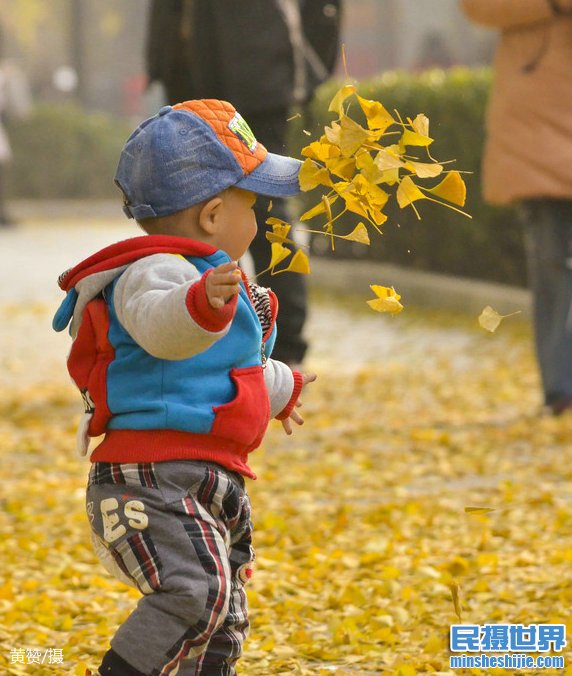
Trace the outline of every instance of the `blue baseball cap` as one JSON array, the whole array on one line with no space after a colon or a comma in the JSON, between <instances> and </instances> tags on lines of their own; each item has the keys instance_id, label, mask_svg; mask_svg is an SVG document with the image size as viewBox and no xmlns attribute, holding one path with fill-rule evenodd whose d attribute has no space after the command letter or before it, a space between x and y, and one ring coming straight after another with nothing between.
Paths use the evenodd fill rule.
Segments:
<instances>
[{"instance_id":1,"label":"blue baseball cap","mask_svg":"<svg viewBox=\"0 0 572 676\"><path fill-rule=\"evenodd\" d=\"M256 139L246 122L229 102L211 99L187 101L173 106L165 106L154 116L144 121L128 139L121 153L115 179L124 196L124 211L128 217L140 220L172 214L201 202L232 186L270 197L286 197L300 193L298 176L302 162L296 159L270 153Z\"/></svg>"}]
</instances>

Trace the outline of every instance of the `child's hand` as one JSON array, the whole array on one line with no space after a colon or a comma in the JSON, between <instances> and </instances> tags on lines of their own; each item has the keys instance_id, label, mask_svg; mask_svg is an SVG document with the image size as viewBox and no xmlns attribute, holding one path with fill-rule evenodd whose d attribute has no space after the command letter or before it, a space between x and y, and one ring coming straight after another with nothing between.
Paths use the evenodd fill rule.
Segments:
<instances>
[{"instance_id":1,"label":"child's hand","mask_svg":"<svg viewBox=\"0 0 572 676\"><path fill-rule=\"evenodd\" d=\"M213 308L218 309L222 308L233 296L238 295L240 289L241 273L235 260L218 266L207 276L205 285L207 298L209 303Z\"/></svg>"},{"instance_id":2,"label":"child's hand","mask_svg":"<svg viewBox=\"0 0 572 676\"><path fill-rule=\"evenodd\" d=\"M297 425L301 425L305 422L298 412L294 409L288 418L281 421L283 428L287 435L292 435L292 426L291 421L295 422ZM314 373L307 374L302 374L303 388L308 384L313 382L317 379L317 375ZM298 407L302 406L302 402L299 398L294 406Z\"/></svg>"}]
</instances>

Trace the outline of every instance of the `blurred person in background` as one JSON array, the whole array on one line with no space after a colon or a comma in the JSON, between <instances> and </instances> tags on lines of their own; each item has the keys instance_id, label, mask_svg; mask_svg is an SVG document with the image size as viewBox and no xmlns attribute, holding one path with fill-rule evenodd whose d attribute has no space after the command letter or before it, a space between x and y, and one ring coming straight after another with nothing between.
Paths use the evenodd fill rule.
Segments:
<instances>
[{"instance_id":1,"label":"blurred person in background","mask_svg":"<svg viewBox=\"0 0 572 676\"><path fill-rule=\"evenodd\" d=\"M16 119L25 117L29 112L31 105L28 83L22 70L11 60L4 58L4 38L3 29L0 24L0 227L7 227L14 224L14 219L8 215L6 204L6 169L12 158L12 151L5 125L6 119Z\"/></svg>"},{"instance_id":2,"label":"blurred person in background","mask_svg":"<svg viewBox=\"0 0 572 676\"><path fill-rule=\"evenodd\" d=\"M153 0L149 17L147 48L147 67L149 79L163 84L168 102L172 104L189 99L212 98L228 100L248 118L254 133L270 152L281 153L285 151L288 120L292 106L308 104L317 86L330 76L335 66L339 49L341 0L252 0L246 4L233 0L211 0L207 2L192 0ZM274 353L278 359L292 365L302 363L307 346L302 334L307 310L306 277L295 273L283 273L270 278L269 274L258 275L257 283L271 286L278 298L281 310L281 328ZM268 200L258 200L256 211L258 233L250 248L256 272L266 270L270 260L270 249L265 236L267 229L265 222L269 216L290 220L284 199L275 199L268 215Z\"/></svg>"},{"instance_id":3,"label":"blurred person in background","mask_svg":"<svg viewBox=\"0 0 572 676\"><path fill-rule=\"evenodd\" d=\"M487 137L483 165L484 197L489 203L499 205L517 204L525 230L529 279L533 294L536 349L547 412L558 415L572 408L572 0L461 0L465 12L475 22L501 31L495 61L495 77L487 114Z\"/></svg>"}]
</instances>

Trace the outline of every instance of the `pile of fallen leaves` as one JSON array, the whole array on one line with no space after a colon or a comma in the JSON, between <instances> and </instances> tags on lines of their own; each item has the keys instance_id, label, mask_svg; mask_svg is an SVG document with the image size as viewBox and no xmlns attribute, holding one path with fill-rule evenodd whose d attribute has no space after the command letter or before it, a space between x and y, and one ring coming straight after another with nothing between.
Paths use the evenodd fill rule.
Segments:
<instances>
[{"instance_id":1,"label":"pile of fallen leaves","mask_svg":"<svg viewBox=\"0 0 572 676\"><path fill-rule=\"evenodd\" d=\"M511 325L492 341L471 322L448 317L436 321L419 313L401 321L399 350L357 367L318 351L320 378L303 398L306 424L289 439L274 425L252 462L260 480L250 483L256 529L257 568L249 586L252 626L240 672L249 676L389 673L404 676L448 671L448 631L460 614L464 622L565 623L572 629L572 507L571 418L553 419L537 417L537 380L527 337ZM83 502L87 465L74 458L74 436L81 406L71 386L62 385L62 376L53 383L0 391L1 482L0 539L0 673L5 674L83 674L84 665L96 666L115 629L135 606L139 594L108 577L92 552ZM63 666L10 664L13 649L63 649ZM338 302L339 338L344 330L358 330L359 316L344 313ZM424 332L431 349L417 349L411 331ZM456 347L447 340L449 332L466 336Z\"/></svg>"}]
</instances>

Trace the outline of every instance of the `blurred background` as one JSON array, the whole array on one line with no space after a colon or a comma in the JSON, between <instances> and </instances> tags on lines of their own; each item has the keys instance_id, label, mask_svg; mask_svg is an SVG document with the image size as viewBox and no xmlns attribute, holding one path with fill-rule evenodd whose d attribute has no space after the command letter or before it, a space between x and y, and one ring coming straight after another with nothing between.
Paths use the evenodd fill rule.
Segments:
<instances>
[{"instance_id":1,"label":"blurred background","mask_svg":"<svg viewBox=\"0 0 572 676\"><path fill-rule=\"evenodd\" d=\"M390 219L383 238L368 247L347 243L336 252L338 256L372 258L420 269L519 285L525 284L521 233L510 210L493 208L481 203L479 174L483 140L483 121L490 81L489 67L495 46L496 32L478 28L464 17L457 0L431 0L431 10L417 0L347 0L343 17L342 39L345 44L350 77L359 80L362 95L381 100L388 109L397 108L403 115L412 117L421 111L429 116L435 136L434 156L441 160L457 159L457 167L474 173L466 177L469 193L468 210L473 216L472 222L450 211L425 205L420 223L411 213L400 212ZM27 216L33 200L72 200L115 199L116 192L112 179L121 146L135 124L156 111L165 102L161 85L146 86L144 47L149 3L145 0L1 0L2 56L18 66L28 82L32 104L27 116L7 115L5 120L14 156L6 173L6 193L13 214ZM301 133L303 126L317 133L328 122L327 103L338 83L322 85L311 109L311 120L292 125L290 154L296 154L309 139ZM315 255L327 255L324 238L312 243ZM341 61L336 72L341 80L344 76Z\"/></svg>"},{"instance_id":2,"label":"blurred background","mask_svg":"<svg viewBox=\"0 0 572 676\"><path fill-rule=\"evenodd\" d=\"M35 101L56 103L75 102L90 110L126 117L141 117L153 110L160 92L147 93L143 50L149 2L144 0L56 0L46 3L41 0L4 0L0 5L0 19L4 27L4 56L17 59L29 78ZM384 71L398 69L417 71L431 67L448 67L456 65L477 66L489 63L493 48L494 34L471 25L459 9L457 0L431 0L431 11L421 10L418 0L348 0L344 14L343 41L346 46L351 77L362 79L372 77Z\"/></svg>"}]
</instances>

